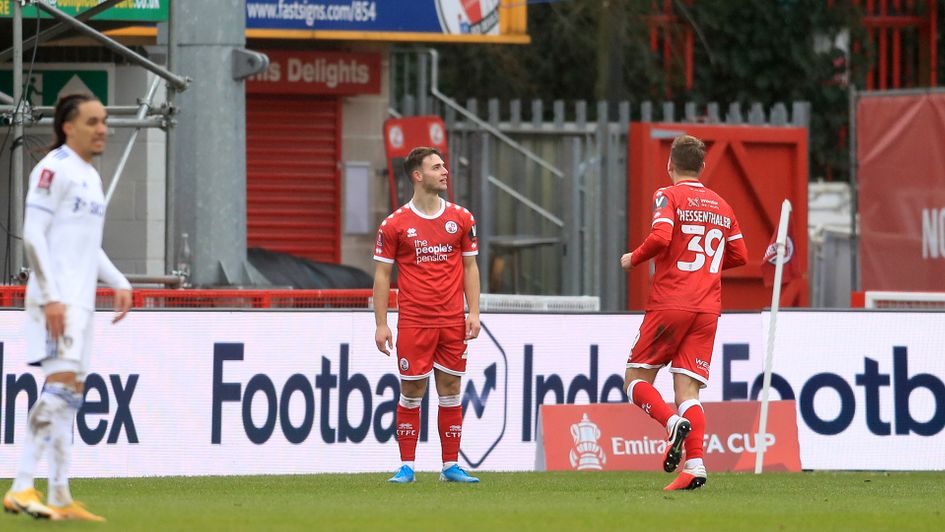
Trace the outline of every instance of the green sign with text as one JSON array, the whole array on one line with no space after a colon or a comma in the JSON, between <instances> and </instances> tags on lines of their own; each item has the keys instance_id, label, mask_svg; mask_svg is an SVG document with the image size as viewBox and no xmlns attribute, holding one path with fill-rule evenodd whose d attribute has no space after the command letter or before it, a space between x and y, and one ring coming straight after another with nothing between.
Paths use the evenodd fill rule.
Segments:
<instances>
[{"instance_id":1,"label":"green sign with text","mask_svg":"<svg viewBox=\"0 0 945 532\"><path fill-rule=\"evenodd\" d=\"M97 15L93 20L114 20L155 22L166 21L168 17L168 4L170 0L125 0ZM43 2L67 14L74 16L101 3L104 0L34 0ZM0 17L7 18L12 17L13 13L12 3L19 0L0 0ZM35 18L38 10L35 6L26 5L23 10L25 18ZM48 14L42 13L41 18L49 18Z\"/></svg>"}]
</instances>

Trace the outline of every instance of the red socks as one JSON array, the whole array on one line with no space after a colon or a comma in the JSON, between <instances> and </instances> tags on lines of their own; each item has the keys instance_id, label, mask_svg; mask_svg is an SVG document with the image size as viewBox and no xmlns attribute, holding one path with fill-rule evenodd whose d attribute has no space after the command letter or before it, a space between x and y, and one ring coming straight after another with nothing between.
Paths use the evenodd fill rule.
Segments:
<instances>
[{"instance_id":1,"label":"red socks","mask_svg":"<svg viewBox=\"0 0 945 532\"><path fill-rule=\"evenodd\" d=\"M440 406L438 413L438 425L441 444L443 462L454 462L458 461L462 432L463 417L462 406L454 406L450 407Z\"/></svg>"},{"instance_id":2,"label":"red socks","mask_svg":"<svg viewBox=\"0 0 945 532\"><path fill-rule=\"evenodd\" d=\"M632 402L641 408L644 412L657 421L664 427L669 419L674 413L664 400L659 392L650 384L642 380L633 380L628 387L628 396Z\"/></svg>"},{"instance_id":3,"label":"red socks","mask_svg":"<svg viewBox=\"0 0 945 532\"><path fill-rule=\"evenodd\" d=\"M420 420L420 408L407 408L399 404L396 413L396 436L400 450L401 460L405 462L413 462L415 459L417 442L419 438Z\"/></svg>"},{"instance_id":4,"label":"red socks","mask_svg":"<svg viewBox=\"0 0 945 532\"><path fill-rule=\"evenodd\" d=\"M682 402L679 407L679 415L690 421L691 425L691 430L684 443L685 454L687 460L699 458L703 458L704 454L703 450L705 429L706 424L704 412L701 404L697 399L693 399Z\"/></svg>"}]
</instances>

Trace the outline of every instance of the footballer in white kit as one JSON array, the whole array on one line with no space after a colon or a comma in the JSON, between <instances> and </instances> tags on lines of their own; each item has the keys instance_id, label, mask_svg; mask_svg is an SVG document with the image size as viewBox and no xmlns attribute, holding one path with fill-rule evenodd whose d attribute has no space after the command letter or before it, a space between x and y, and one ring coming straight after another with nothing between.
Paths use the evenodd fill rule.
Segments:
<instances>
[{"instance_id":1,"label":"footballer in white kit","mask_svg":"<svg viewBox=\"0 0 945 532\"><path fill-rule=\"evenodd\" d=\"M94 324L96 282L101 279L115 289L115 323L124 317L131 305L131 285L107 257L101 247L106 208L101 177L91 163L94 157L103 153L108 132L106 109L93 95L75 94L60 98L55 110L54 123L55 144L31 173L26 203L23 239L27 259L33 270L26 291L26 320L27 360L33 365L41 365L46 378L41 394L30 409L20 460L12 486L2 499L5 512L58 520L105 521L72 498L69 481L74 419L84 400L84 383L88 373ZM49 497L45 503L33 484L37 464L45 455L49 463Z\"/></svg>"},{"instance_id":2,"label":"footballer in white kit","mask_svg":"<svg viewBox=\"0 0 945 532\"><path fill-rule=\"evenodd\" d=\"M130 284L111 262L101 247L105 215L105 207L102 180L96 169L64 144L44 157L31 173L24 226L27 257L33 271L27 286L26 297L27 320L26 331L28 361L34 365L43 365L49 374L58 371L74 371L82 382L87 373L93 332L96 284L98 279L117 289L131 289ZM51 301L58 301L66 306L64 334L56 341L49 337L42 306Z\"/></svg>"}]
</instances>

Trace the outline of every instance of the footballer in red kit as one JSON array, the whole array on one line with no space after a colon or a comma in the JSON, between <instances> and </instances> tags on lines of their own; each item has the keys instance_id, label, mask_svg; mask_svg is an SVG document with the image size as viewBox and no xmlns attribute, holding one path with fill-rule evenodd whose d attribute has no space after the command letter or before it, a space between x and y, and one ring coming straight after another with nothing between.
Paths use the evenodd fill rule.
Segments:
<instances>
[{"instance_id":1,"label":"footballer in red kit","mask_svg":"<svg viewBox=\"0 0 945 532\"><path fill-rule=\"evenodd\" d=\"M447 188L448 171L440 153L435 148L420 148L411 151L404 162L404 171L415 187L413 199L381 221L374 252L375 268L374 301L376 324L375 340L378 350L388 355L395 343L387 321L388 299L393 265L398 268L399 308L395 356L401 380L401 395L396 414L397 436L402 462L401 467L389 481L395 483L413 483L420 416L420 406L427 387L427 379L433 374L439 400L438 424L442 449L443 467L440 477L443 481L474 483L479 481L457 465L462 432L461 379L466 370L467 342L479 335L479 273L475 258L478 253L475 220L468 209L446 201L438 195Z\"/></svg>"},{"instance_id":2,"label":"footballer in red kit","mask_svg":"<svg viewBox=\"0 0 945 532\"><path fill-rule=\"evenodd\" d=\"M705 484L707 476L703 461L704 416L698 392L707 385L717 323L721 310L721 271L747 263L747 249L733 210L723 198L700 182L699 177L704 167L705 145L695 137L684 135L674 139L667 169L673 184L654 193L651 232L640 246L620 258L621 266L628 271L652 259L656 264L645 315L627 363L625 385L628 398L665 427L669 434L663 459L663 469L668 472L676 471L685 450L686 462L678 478L664 489L669 490L698 488ZM660 368L668 365L673 378L677 412L673 412L652 385Z\"/></svg>"}]
</instances>

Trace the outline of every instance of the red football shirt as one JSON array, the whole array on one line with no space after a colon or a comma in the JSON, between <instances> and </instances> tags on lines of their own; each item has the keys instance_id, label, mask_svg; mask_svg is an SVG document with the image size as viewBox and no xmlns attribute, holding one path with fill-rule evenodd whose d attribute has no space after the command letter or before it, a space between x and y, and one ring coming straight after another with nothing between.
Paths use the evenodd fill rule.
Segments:
<instances>
[{"instance_id":1,"label":"red football shirt","mask_svg":"<svg viewBox=\"0 0 945 532\"><path fill-rule=\"evenodd\" d=\"M398 298L399 312L398 327L445 327L465 324L464 301L464 275L463 256L474 256L478 254L475 220L469 210L441 199L441 208L433 215L428 216L418 211L411 202L395 211L383 221L377 235L374 260L395 264L398 268Z\"/></svg>"},{"instance_id":2,"label":"red football shirt","mask_svg":"<svg viewBox=\"0 0 945 532\"><path fill-rule=\"evenodd\" d=\"M655 272L645 310L672 309L720 314L721 310L721 272L724 268L744 264L747 259L747 250L734 212L727 202L716 193L697 181L680 181L675 185L658 189L653 196L654 208L652 232L669 238L669 244L655 255ZM633 253L632 261L635 265L648 259L644 244Z\"/></svg>"}]
</instances>

